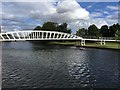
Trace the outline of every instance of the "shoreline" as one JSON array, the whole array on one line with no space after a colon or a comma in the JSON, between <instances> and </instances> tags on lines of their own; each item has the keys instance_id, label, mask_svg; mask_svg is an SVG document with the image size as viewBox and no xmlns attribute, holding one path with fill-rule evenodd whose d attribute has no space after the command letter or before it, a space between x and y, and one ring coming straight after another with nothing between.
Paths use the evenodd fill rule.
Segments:
<instances>
[{"instance_id":1,"label":"shoreline","mask_svg":"<svg viewBox=\"0 0 120 90\"><path fill-rule=\"evenodd\" d=\"M52 42L52 43L47 43L52 45L62 45L62 46L75 46L75 47L83 47L84 48L104 49L104 50L117 50L117 51L120 51L120 47L118 46L118 48L113 48L113 47L102 47L102 46L94 46L95 45L87 46L86 44L85 46L77 45L73 41L71 44L70 42L61 43L61 42ZM119 44L118 45L119 45Z\"/></svg>"},{"instance_id":2,"label":"shoreline","mask_svg":"<svg viewBox=\"0 0 120 90\"><path fill-rule=\"evenodd\" d=\"M33 43L39 43L37 44L41 43L51 45L55 45L68 46L73 46L78 47L87 48L100 49L109 50L113 50L120 51L120 44L118 42L117 46L118 44L118 47L111 47L113 46L107 47L109 46L104 47L103 45L96 44L96 45L89 43L91 44L86 43L89 44L84 46L80 45L77 45L76 42L38 42L34 41L36 42L30 42ZM97 45L98 45L98 46L97 47Z\"/></svg>"},{"instance_id":3,"label":"shoreline","mask_svg":"<svg viewBox=\"0 0 120 90\"><path fill-rule=\"evenodd\" d=\"M76 47L89 48L98 49L111 50L120 51L119 47L118 49L116 48L108 48L100 47L88 46L76 46Z\"/></svg>"}]
</instances>

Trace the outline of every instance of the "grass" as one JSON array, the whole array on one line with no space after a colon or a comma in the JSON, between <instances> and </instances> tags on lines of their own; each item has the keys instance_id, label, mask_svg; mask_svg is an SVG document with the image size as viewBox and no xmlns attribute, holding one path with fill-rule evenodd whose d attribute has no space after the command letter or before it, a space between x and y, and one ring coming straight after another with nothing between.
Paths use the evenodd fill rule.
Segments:
<instances>
[{"instance_id":1,"label":"grass","mask_svg":"<svg viewBox=\"0 0 120 90\"><path fill-rule=\"evenodd\" d=\"M72 45L72 46L76 45L76 42L50 42L47 44L51 44L60 45Z\"/></svg>"},{"instance_id":2,"label":"grass","mask_svg":"<svg viewBox=\"0 0 120 90\"><path fill-rule=\"evenodd\" d=\"M95 43L86 43L86 45L84 46L95 47L106 48L119 49L120 49L120 44L115 42L106 42L105 45L101 45L101 44L97 42Z\"/></svg>"},{"instance_id":3,"label":"grass","mask_svg":"<svg viewBox=\"0 0 120 90\"><path fill-rule=\"evenodd\" d=\"M100 42L86 42L86 45L84 46L91 47L104 48L118 49L120 49L120 44L116 42L106 42L105 45L101 45ZM48 44L60 45L69 46L76 46L77 42L72 42L66 41L68 42L49 42ZM81 46L80 44L79 46ZM78 45L77 44L77 46L78 46Z\"/></svg>"}]
</instances>

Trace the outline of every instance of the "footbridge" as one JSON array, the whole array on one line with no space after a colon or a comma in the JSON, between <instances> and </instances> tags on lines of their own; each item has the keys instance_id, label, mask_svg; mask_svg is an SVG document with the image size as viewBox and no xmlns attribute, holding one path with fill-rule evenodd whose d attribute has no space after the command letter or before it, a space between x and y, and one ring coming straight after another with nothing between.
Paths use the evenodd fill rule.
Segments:
<instances>
[{"instance_id":1,"label":"footbridge","mask_svg":"<svg viewBox=\"0 0 120 90\"><path fill-rule=\"evenodd\" d=\"M0 40L3 41L25 41L28 40L26 41L35 40L82 40L83 38L78 36L66 33L53 31L12 31L14 32L10 32L0 33Z\"/></svg>"},{"instance_id":2,"label":"footbridge","mask_svg":"<svg viewBox=\"0 0 120 90\"><path fill-rule=\"evenodd\" d=\"M105 42L120 42L120 40L108 40L100 38L101 39L90 39L84 38L71 34L61 32L53 31L45 31L39 30L41 31L14 31L2 33L0 33L0 41L33 41L31 40L36 41L42 41L49 40L49 41L52 40L52 41L56 40L54 41L59 40L57 41L61 40L68 41L66 40L70 41L73 40L78 42L78 45L82 45L83 47L85 45L85 41L89 41L100 42L101 45L105 45Z\"/></svg>"}]
</instances>

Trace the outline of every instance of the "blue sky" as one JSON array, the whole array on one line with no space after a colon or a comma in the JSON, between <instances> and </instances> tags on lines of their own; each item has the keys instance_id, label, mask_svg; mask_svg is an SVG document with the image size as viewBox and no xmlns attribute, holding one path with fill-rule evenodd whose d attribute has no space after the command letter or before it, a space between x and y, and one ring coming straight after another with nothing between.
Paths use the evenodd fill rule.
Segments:
<instances>
[{"instance_id":1,"label":"blue sky","mask_svg":"<svg viewBox=\"0 0 120 90\"><path fill-rule=\"evenodd\" d=\"M109 13L113 13L115 11L119 9L113 9L108 8L108 6L115 7L113 8L117 7L118 8L118 2L79 2L79 3L81 6L82 7L89 11L90 13L95 12L100 12L98 11L102 12L100 11L105 11ZM104 18L106 15L107 14L104 14Z\"/></svg>"},{"instance_id":2,"label":"blue sky","mask_svg":"<svg viewBox=\"0 0 120 90\"><path fill-rule=\"evenodd\" d=\"M29 1L23 2L2 2L2 30L5 31L12 31L19 30L32 29L36 26L38 25L42 25L43 23L47 21L51 21L59 23L67 22L68 24L68 28L71 28L74 34L79 28L87 28L91 25L94 24L99 28L103 25L109 25L109 26L115 23L118 23L118 2L78 2L75 0L59 0L52 2L48 2L48 0L43 0L47 2L27 2ZM57 4L54 3L58 2L57 3Z\"/></svg>"}]
</instances>

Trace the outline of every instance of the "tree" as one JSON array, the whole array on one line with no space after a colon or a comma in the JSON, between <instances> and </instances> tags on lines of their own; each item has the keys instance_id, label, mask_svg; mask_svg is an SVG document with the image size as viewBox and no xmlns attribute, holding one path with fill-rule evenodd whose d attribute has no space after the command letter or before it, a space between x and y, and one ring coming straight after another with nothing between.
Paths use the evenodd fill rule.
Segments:
<instances>
[{"instance_id":1,"label":"tree","mask_svg":"<svg viewBox=\"0 0 120 90\"><path fill-rule=\"evenodd\" d=\"M120 26L117 22L117 24L114 24L111 26L109 28L110 37L115 37L116 32L119 32L120 28Z\"/></svg>"},{"instance_id":2,"label":"tree","mask_svg":"<svg viewBox=\"0 0 120 90\"><path fill-rule=\"evenodd\" d=\"M116 39L119 39L120 41L120 30L117 30L116 33Z\"/></svg>"},{"instance_id":3,"label":"tree","mask_svg":"<svg viewBox=\"0 0 120 90\"><path fill-rule=\"evenodd\" d=\"M109 27L109 36L111 37L115 37L115 34L117 30L117 26L115 24Z\"/></svg>"},{"instance_id":4,"label":"tree","mask_svg":"<svg viewBox=\"0 0 120 90\"><path fill-rule=\"evenodd\" d=\"M107 25L103 25L100 29L100 33L102 36L103 37L108 37L109 35L109 30Z\"/></svg>"},{"instance_id":5,"label":"tree","mask_svg":"<svg viewBox=\"0 0 120 90\"><path fill-rule=\"evenodd\" d=\"M58 31L60 32L71 33L71 29L69 29L67 28L68 24L67 23L63 23L63 24L57 26Z\"/></svg>"},{"instance_id":6,"label":"tree","mask_svg":"<svg viewBox=\"0 0 120 90\"><path fill-rule=\"evenodd\" d=\"M51 22L44 22L43 26L42 27L38 26L33 29L35 30L39 30L52 31L57 31L61 32L70 33L72 32L71 29L69 29L67 28L68 24L67 23L63 23L59 25L57 24L59 23Z\"/></svg>"},{"instance_id":7,"label":"tree","mask_svg":"<svg viewBox=\"0 0 120 90\"><path fill-rule=\"evenodd\" d=\"M120 24L117 23L116 26L117 26L116 30L115 37L120 40Z\"/></svg>"},{"instance_id":8,"label":"tree","mask_svg":"<svg viewBox=\"0 0 120 90\"><path fill-rule=\"evenodd\" d=\"M90 25L88 28L88 34L91 38L96 37L94 38L99 37L99 29L93 24L94 25Z\"/></svg>"},{"instance_id":9,"label":"tree","mask_svg":"<svg viewBox=\"0 0 120 90\"><path fill-rule=\"evenodd\" d=\"M118 34L120 29L120 25L117 23L118 24L114 24L108 27L107 25L102 26L100 30L100 34L101 33L103 37L114 37L118 35L119 36Z\"/></svg>"},{"instance_id":10,"label":"tree","mask_svg":"<svg viewBox=\"0 0 120 90\"><path fill-rule=\"evenodd\" d=\"M52 31L57 31L57 25L59 24L52 22L45 22L42 27L43 30Z\"/></svg>"},{"instance_id":11,"label":"tree","mask_svg":"<svg viewBox=\"0 0 120 90\"><path fill-rule=\"evenodd\" d=\"M66 33L72 34L70 33L72 33L72 30L71 29L67 29Z\"/></svg>"},{"instance_id":12,"label":"tree","mask_svg":"<svg viewBox=\"0 0 120 90\"><path fill-rule=\"evenodd\" d=\"M87 29L83 28L79 29L76 33L77 36L84 37L86 34Z\"/></svg>"},{"instance_id":13,"label":"tree","mask_svg":"<svg viewBox=\"0 0 120 90\"><path fill-rule=\"evenodd\" d=\"M38 26L33 29L35 30L41 30L42 29L41 26Z\"/></svg>"}]
</instances>

